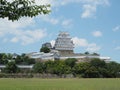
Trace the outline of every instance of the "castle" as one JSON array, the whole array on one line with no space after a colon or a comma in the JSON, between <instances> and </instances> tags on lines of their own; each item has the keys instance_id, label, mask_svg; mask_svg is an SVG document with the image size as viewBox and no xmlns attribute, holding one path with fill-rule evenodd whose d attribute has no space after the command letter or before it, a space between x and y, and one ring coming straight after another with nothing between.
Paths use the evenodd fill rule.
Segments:
<instances>
[{"instance_id":1,"label":"castle","mask_svg":"<svg viewBox=\"0 0 120 90\"><path fill-rule=\"evenodd\" d=\"M110 61L110 57L102 57L98 54L94 53L95 54L86 54L78 53L74 53L74 44L68 32L60 32L58 35L57 39L55 41L55 45L52 47L51 43L48 42L43 44L42 47L47 47L52 51L48 53L40 52L35 52L27 54L28 56L37 60L43 60L41 61L52 60L58 60L58 59L60 60L64 60L68 58L75 58L79 61L77 62L86 62L90 60L92 58L98 58L105 61L105 62L109 62Z\"/></svg>"}]
</instances>

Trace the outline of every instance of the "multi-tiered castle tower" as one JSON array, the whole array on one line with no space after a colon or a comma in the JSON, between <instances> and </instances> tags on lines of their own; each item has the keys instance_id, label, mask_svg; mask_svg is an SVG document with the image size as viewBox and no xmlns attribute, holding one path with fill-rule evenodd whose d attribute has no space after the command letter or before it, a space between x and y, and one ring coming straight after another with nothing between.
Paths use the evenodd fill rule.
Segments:
<instances>
[{"instance_id":1,"label":"multi-tiered castle tower","mask_svg":"<svg viewBox=\"0 0 120 90\"><path fill-rule=\"evenodd\" d=\"M72 41L70 36L69 33L65 32L60 32L55 42L54 49L60 51L58 52L62 55L66 55L70 54L68 55L73 54L73 52L74 46L73 41Z\"/></svg>"}]
</instances>

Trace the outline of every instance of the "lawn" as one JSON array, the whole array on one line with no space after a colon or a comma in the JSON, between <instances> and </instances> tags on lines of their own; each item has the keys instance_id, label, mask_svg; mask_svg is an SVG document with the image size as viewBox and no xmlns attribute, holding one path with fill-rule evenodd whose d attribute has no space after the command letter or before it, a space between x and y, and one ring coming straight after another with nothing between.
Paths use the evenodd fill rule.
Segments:
<instances>
[{"instance_id":1,"label":"lawn","mask_svg":"<svg viewBox=\"0 0 120 90\"><path fill-rule=\"evenodd\" d=\"M7 79L3 78L1 79L0 80L0 90L120 90L120 79L36 79L38 78L34 79L35 78L29 79L20 79L8 78L10 79L6 78Z\"/></svg>"}]
</instances>

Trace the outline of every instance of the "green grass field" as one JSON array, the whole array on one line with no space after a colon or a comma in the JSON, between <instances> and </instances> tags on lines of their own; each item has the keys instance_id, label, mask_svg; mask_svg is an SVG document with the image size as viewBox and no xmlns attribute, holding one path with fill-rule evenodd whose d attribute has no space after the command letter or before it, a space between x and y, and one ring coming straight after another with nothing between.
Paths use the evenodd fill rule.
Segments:
<instances>
[{"instance_id":1,"label":"green grass field","mask_svg":"<svg viewBox=\"0 0 120 90\"><path fill-rule=\"evenodd\" d=\"M34 79L33 78L31 79L17 79L11 78L7 79L6 77L6 79L2 78L1 80L0 78L0 90L120 90L120 79L36 79L38 78Z\"/></svg>"}]
</instances>

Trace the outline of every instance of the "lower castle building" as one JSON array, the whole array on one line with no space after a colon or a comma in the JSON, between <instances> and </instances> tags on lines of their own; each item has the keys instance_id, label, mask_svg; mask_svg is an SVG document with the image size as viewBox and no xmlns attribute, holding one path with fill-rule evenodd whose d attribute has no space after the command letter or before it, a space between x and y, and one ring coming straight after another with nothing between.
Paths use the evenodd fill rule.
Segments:
<instances>
[{"instance_id":1,"label":"lower castle building","mask_svg":"<svg viewBox=\"0 0 120 90\"><path fill-rule=\"evenodd\" d=\"M47 53L39 52L34 52L27 54L28 56L37 60L37 61L42 60L42 61L51 60L59 60L57 59L61 60L64 60L68 58L75 58L79 61L77 62L86 62L90 60L92 58L98 58L105 61L105 62L109 62L110 61L110 57L102 57L98 54L80 54L74 53L74 44L69 34L70 33L64 32L60 32L58 35L57 39L55 40L55 44L53 48L52 45L50 43L46 43L41 46L44 47L44 46L50 48L51 52Z\"/></svg>"}]
</instances>

